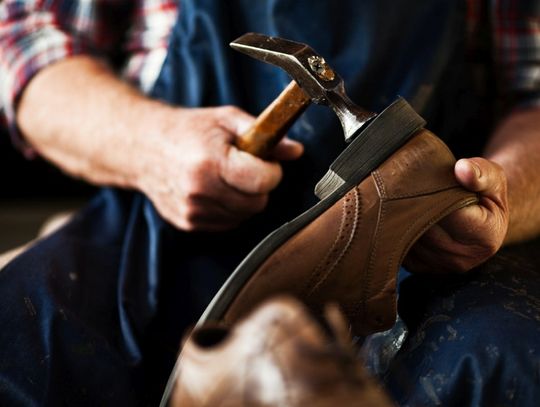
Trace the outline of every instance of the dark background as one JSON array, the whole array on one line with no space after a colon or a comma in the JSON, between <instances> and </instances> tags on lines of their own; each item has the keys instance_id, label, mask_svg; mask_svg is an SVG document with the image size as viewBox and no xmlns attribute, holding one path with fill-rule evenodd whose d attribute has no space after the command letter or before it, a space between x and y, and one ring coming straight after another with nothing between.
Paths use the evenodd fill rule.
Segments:
<instances>
[{"instance_id":1,"label":"dark background","mask_svg":"<svg viewBox=\"0 0 540 407\"><path fill-rule=\"evenodd\" d=\"M94 189L83 182L70 179L50 164L39 158L31 160L26 159L13 145L5 128L0 124L0 253L25 243L34 238L39 229L45 220L58 212L71 211L81 206L93 193Z\"/></svg>"}]
</instances>

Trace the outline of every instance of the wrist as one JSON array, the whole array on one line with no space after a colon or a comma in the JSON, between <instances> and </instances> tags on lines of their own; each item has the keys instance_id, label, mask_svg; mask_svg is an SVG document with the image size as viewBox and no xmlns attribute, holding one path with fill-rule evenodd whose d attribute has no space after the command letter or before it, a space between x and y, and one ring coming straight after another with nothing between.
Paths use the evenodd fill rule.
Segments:
<instances>
[{"instance_id":1,"label":"wrist","mask_svg":"<svg viewBox=\"0 0 540 407\"><path fill-rule=\"evenodd\" d=\"M127 143L126 166L127 182L129 187L145 192L149 187L155 189L156 185L147 185L155 179L156 173L160 173L162 168L167 162L178 158L178 153L173 137L175 133L174 129L182 119L184 109L171 106L157 100L146 99L140 103L132 110L133 118L132 123L136 123L130 133L130 138Z\"/></svg>"}]
</instances>

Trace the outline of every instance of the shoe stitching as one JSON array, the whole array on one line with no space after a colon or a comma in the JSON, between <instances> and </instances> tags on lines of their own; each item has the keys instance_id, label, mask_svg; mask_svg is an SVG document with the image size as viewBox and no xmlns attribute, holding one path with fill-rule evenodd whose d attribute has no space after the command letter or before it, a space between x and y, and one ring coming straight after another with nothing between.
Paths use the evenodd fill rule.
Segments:
<instances>
[{"instance_id":1,"label":"shoe stitching","mask_svg":"<svg viewBox=\"0 0 540 407\"><path fill-rule=\"evenodd\" d=\"M386 269L384 281L388 281L391 274L399 272L399 265L401 265L405 256L414 242L433 225L445 216L453 211L453 210L464 206L464 201L468 200L468 198L461 198L449 205L450 206L445 206L443 210L437 212L437 214L433 216L430 215L435 212L435 209L431 209L426 213L430 214L429 219L420 230L409 239L401 252L400 257L397 263L393 262L399 250L394 250L388 261ZM415 224L419 223L420 219L416 219L406 230L402 235L396 246L399 248L407 235L414 226ZM435 208L442 203L448 201L444 197L432 204L432 208ZM396 296L392 295L392 306L394 310L396 307ZM372 295L376 295L382 292L384 288L384 287ZM395 267L391 267L393 263Z\"/></svg>"},{"instance_id":2,"label":"shoe stitching","mask_svg":"<svg viewBox=\"0 0 540 407\"><path fill-rule=\"evenodd\" d=\"M331 254L333 253L337 245L341 239L340 238L343 234L346 222L346 208L347 202L351 199L345 195L345 199L342 204L342 214L340 222L340 226L337 233L333 243L326 253L315 267L307 283L304 291L308 293L308 296L312 294L317 280L319 279L320 275L324 269L324 266L330 263Z\"/></svg>"},{"instance_id":3,"label":"shoe stitching","mask_svg":"<svg viewBox=\"0 0 540 407\"><path fill-rule=\"evenodd\" d=\"M463 207L463 202L470 198L460 198L458 201L454 202L443 210L437 212L437 215L429 217L429 221L412 237L402 251L402 252L399 262L395 265L399 265L401 264L406 253L416 238L422 235L430 227L443 217L459 207ZM367 295L365 297L351 306L351 316L358 316L361 312L365 313L367 304ZM395 257L399 250L394 250L387 263L384 281L387 281L391 273L395 272L397 273L396 267L392 267ZM406 236L421 220L417 218L404 232L395 247L400 247ZM432 208L436 208L441 203L446 201L447 199L443 198L436 201L432 206ZM371 294L372 297L382 292L383 288L374 293ZM426 213L431 214L435 212L435 209L431 209ZM394 305L395 303L395 295L394 297Z\"/></svg>"},{"instance_id":4,"label":"shoe stitching","mask_svg":"<svg viewBox=\"0 0 540 407\"><path fill-rule=\"evenodd\" d=\"M365 316L366 308L366 302L373 275L373 271L375 264L375 257L374 255L377 251L379 240L379 235L383 225L386 211L384 198L386 194L385 187L382 178L377 170L372 173L379 193L381 205L379 210L377 224L375 228L374 237L372 240L372 244L369 250L369 256L368 267L364 276L364 283L361 291L360 300L352 305L353 314L355 317L359 313Z\"/></svg>"},{"instance_id":5,"label":"shoe stitching","mask_svg":"<svg viewBox=\"0 0 540 407\"><path fill-rule=\"evenodd\" d=\"M376 184L379 190L380 196L382 198L387 198L387 194L384 182L378 170L376 170L372 172L372 176L373 176L376 182Z\"/></svg>"},{"instance_id":6,"label":"shoe stitching","mask_svg":"<svg viewBox=\"0 0 540 407\"><path fill-rule=\"evenodd\" d=\"M424 196L429 195L434 193L443 192L458 187L457 183L453 183L455 185L434 187L428 189L420 190L413 193L409 193L398 195L391 195L386 197L387 199L392 200L406 199L411 198Z\"/></svg>"},{"instance_id":7,"label":"shoe stitching","mask_svg":"<svg viewBox=\"0 0 540 407\"><path fill-rule=\"evenodd\" d=\"M414 197L442 191L453 188L459 185L455 181L453 186L443 186L433 187L425 189L420 190L413 193L407 193L399 195L388 195L381 175L379 170L374 170L372 174L374 177L380 184L382 196L387 199L396 199ZM453 155L447 145L437 139L444 149L451 155ZM433 134L428 131L432 138L437 138Z\"/></svg>"},{"instance_id":8,"label":"shoe stitching","mask_svg":"<svg viewBox=\"0 0 540 407\"><path fill-rule=\"evenodd\" d=\"M344 200L342 207L342 215L340 229L333 245L325 257L325 261L318 264L310 280L310 285L313 285L309 291L308 296L313 295L328 278L342 261L348 253L353 245L359 226L361 219L361 210L362 204L361 195L358 186L351 190L354 196L352 205L346 203L350 200ZM333 256L337 251L337 247L345 238L348 233L349 237L337 257Z\"/></svg>"},{"instance_id":9,"label":"shoe stitching","mask_svg":"<svg viewBox=\"0 0 540 407\"><path fill-rule=\"evenodd\" d=\"M340 227L334 243L324 258L317 266L312 279L310 279L312 286L307 296L313 295L320 287L345 256L350 248L355 235L358 228L360 199L359 193L356 187L349 192L354 192L354 205L350 205L351 198L346 198L342 205L342 214ZM335 254L338 250L338 245L344 240L348 230L349 238L337 256ZM354 216L350 217L351 212L350 207L353 206L355 210ZM352 224L351 228L348 227ZM320 275L324 272L324 275Z\"/></svg>"}]
</instances>

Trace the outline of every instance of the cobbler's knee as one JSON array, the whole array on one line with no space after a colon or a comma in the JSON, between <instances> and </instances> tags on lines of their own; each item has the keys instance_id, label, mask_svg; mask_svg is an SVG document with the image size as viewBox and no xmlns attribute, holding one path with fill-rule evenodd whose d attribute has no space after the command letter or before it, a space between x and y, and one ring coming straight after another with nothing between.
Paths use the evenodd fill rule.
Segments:
<instances>
[{"instance_id":1,"label":"cobbler's knee","mask_svg":"<svg viewBox=\"0 0 540 407\"><path fill-rule=\"evenodd\" d=\"M484 405L533 405L540 397L540 304L540 283L535 279L522 275L486 274L434 283L426 279L406 280L401 287L400 310L409 331L409 335L399 352L391 362L385 376L386 385L398 402L413 405L477 406Z\"/></svg>"}]
</instances>

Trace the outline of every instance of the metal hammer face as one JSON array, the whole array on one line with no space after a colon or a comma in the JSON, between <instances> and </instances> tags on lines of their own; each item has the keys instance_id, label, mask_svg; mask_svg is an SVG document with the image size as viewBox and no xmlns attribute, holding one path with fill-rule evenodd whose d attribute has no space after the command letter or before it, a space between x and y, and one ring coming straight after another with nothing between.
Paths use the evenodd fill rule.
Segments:
<instances>
[{"instance_id":1,"label":"metal hammer face","mask_svg":"<svg viewBox=\"0 0 540 407\"><path fill-rule=\"evenodd\" d=\"M346 95L342 78L327 64L325 60L308 45L280 38L253 33L247 33L234 41L230 44L232 48L262 61L273 64L282 68L292 77L313 102L330 106L334 110L341 122L344 132L345 140L349 141L354 137L367 121L376 116L376 114L365 110L354 104Z\"/></svg>"}]
</instances>

